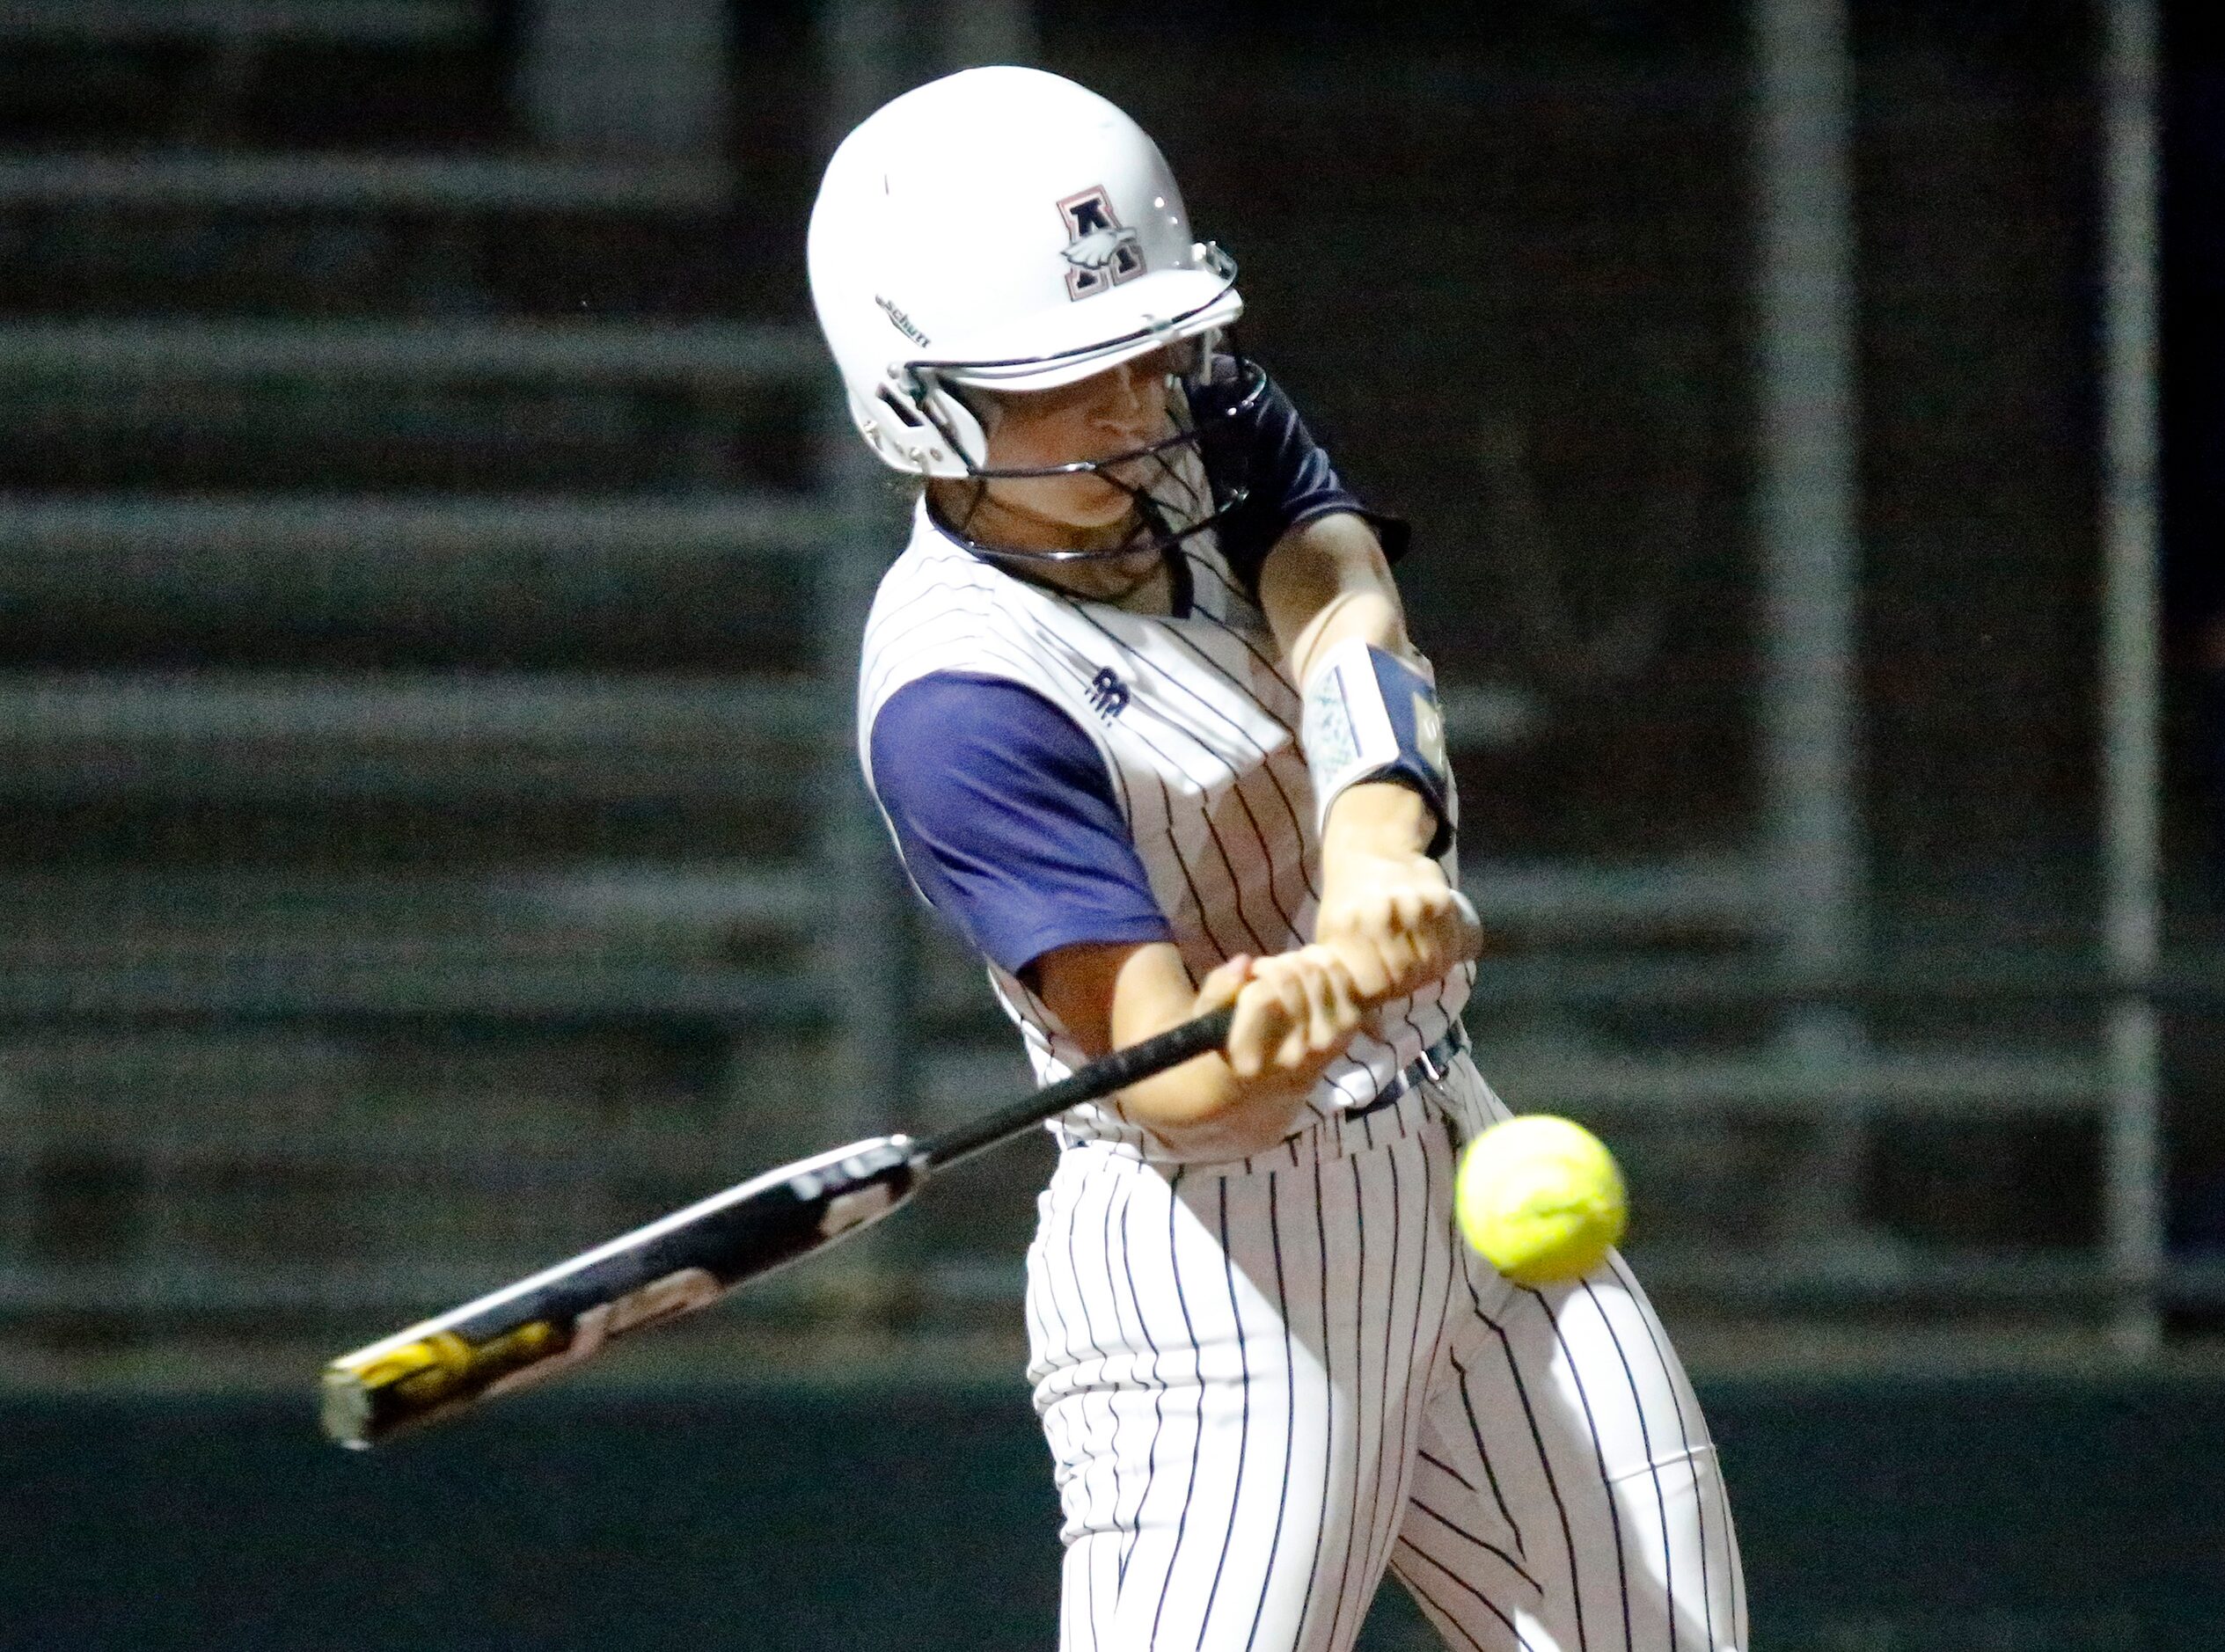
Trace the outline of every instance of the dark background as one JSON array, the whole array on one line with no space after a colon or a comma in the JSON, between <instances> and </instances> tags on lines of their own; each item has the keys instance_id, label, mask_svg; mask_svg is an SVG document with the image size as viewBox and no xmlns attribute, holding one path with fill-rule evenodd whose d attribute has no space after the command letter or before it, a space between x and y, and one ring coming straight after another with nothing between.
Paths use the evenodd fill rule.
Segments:
<instances>
[{"instance_id":1,"label":"dark background","mask_svg":"<svg viewBox=\"0 0 2225 1652\"><path fill-rule=\"evenodd\" d=\"M1548 697L1556 738L1487 769L1492 844L1511 852L1709 846L1736 837L1755 805L1746 704L1752 669L1745 197L1746 36L1737 6L1569 0L1511 9L1213 4L1036 9L1043 58L1131 107L1175 161L1197 223L1244 259L1248 345L1279 373L1354 478L1420 529L1411 579L1427 646L1459 676L1518 683ZM2088 8L2068 0L1869 1L1853 7L1864 549L1865 805L1887 903L1951 869L1965 898L2007 864L2046 868L2024 898L2060 901L2092 825L2091 768L2060 732L2088 725L2093 676L2095 118ZM736 9L733 150L751 207L712 241L692 228L515 223L491 242L392 222L327 247L315 286L178 223L149 223L179 254L153 291L62 223L16 223L0 298L18 313L75 313L92 305L364 316L452 307L565 318L795 312L803 294L801 230L822 148L810 11L792 0ZM203 75L175 49L15 50L0 69L0 139L115 146L194 135L248 147L416 149L516 142L519 119L503 88L519 32L514 6L497 6L498 26L466 48L398 55L387 75L334 49L283 48L209 117ZM2220 24L2202 6L2168 5L2163 394L2177 829L2192 835L2213 727L2197 705L2218 580ZM0 458L0 481L194 479L216 460L184 434L125 453L62 427ZM642 664L684 664L734 640L682 621L659 638L618 627L583 646ZM397 433L375 459L388 473L483 478L479 454ZM808 458L799 431L768 411L745 418L744 465L792 480ZM556 450L514 479L577 486L597 479L583 455ZM273 483L332 461L314 442L260 456ZM83 642L42 635L43 657L84 657ZM224 636L201 633L194 656L223 658ZM320 658L350 658L344 626ZM649 481L637 458L607 479Z\"/></svg>"},{"instance_id":2,"label":"dark background","mask_svg":"<svg viewBox=\"0 0 2225 1652\"><path fill-rule=\"evenodd\" d=\"M2225 23L2214 10L2182 5L2170 14L2170 103L2165 151L2163 428L2166 595L2182 693L2193 707L2186 713L2188 765L2209 800L2211 855L2225 862Z\"/></svg>"},{"instance_id":3,"label":"dark background","mask_svg":"<svg viewBox=\"0 0 2225 1652\"><path fill-rule=\"evenodd\" d=\"M694 913L701 869L792 863L831 785L810 777L697 730L649 728L612 801L565 765L468 727L420 790L401 736L319 749L27 738L11 727L0 844L0 1648L317 1647L374 1637L425 1647L1043 1645L1056 1580L1048 1466L1020 1388L1014 1279L1044 1150L1018 1149L892 1223L870 1268L809 1272L611 1362L612 1385L540 1397L361 1459L318 1442L302 1395L316 1359L779 1159L825 1145L845 1093L823 1016L689 1010L690 992L789 982L823 933L766 935ZM1748 8L1716 0L1541 0L1515 7L1046 0L1037 57L1129 107L1168 152L1197 224L1244 260L1245 343L1284 381L1351 479L1418 530L1405 580L1418 634L1453 685L1512 690L1537 709L1532 734L1460 754L1476 864L1730 857L1760 825ZM1702 1379L1741 1517L1760 1647L1815 1652L2054 1652L2213 1645L2225 1557L2218 1294L2177 1307L2160 1359L2120 1366L2091 1290L2046 1283L2098 1231L2100 1129L2090 1114L1885 1116L1856 1149L1857 1215L1890 1261L1959 1245L2011 1290L1782 1285L1767 1269L1846 1237L1800 1227L1813 1119L1754 1108L1616 1115L1611 1133L1639 1195L1635 1256ZM1929 943L2090 965L2096 917L2099 308L2095 12L2068 0L1853 0L1862 817L1879 955ZM733 5L728 195L700 214L9 206L0 211L0 321L808 321L802 237L835 90L801 0ZM525 555L398 576L285 545L207 580L151 551L85 577L18 555L0 588L0 689L40 673L219 676L318 688L598 674L634 687L758 673L847 702L818 661L810 567ZM125 388L28 372L0 386L0 502L242 495L677 499L810 484L822 449L796 388L184 383ZM0 150L511 155L538 143L514 87L524 12L501 4L470 39L404 48L282 44L233 62L201 46L10 41L0 52ZM2214 4L2167 4L2163 340L2169 939L2215 939L2225 899L2225 26ZM924 1075L901 1122L941 1122L1018 1082L977 976L905 930L916 1022L882 1041ZM2191 1007L2165 1022L2168 1190L2176 1259L2225 1254L2225 1031ZM1480 1043L1554 1033L1613 1062L1746 1049L1768 1016L1548 1005L1530 1019L1472 1017ZM1707 913L1628 934L1507 937L1513 963L1752 969L1767 939ZM2094 1004L1904 1004L1879 1036L2088 1051ZM522 885L593 883L608 868L680 871L648 917L516 917ZM1728 1262L1678 1286L1644 1246ZM913 80L952 66L925 27L905 36ZM1372 1647L1415 1645L1411 1619L1386 1605Z\"/></svg>"},{"instance_id":4,"label":"dark background","mask_svg":"<svg viewBox=\"0 0 2225 1652\"><path fill-rule=\"evenodd\" d=\"M343 1457L311 1441L298 1406L263 1401L16 1402L1 1414L0 1462L19 1521L0 1560L0 1644L11 1649L334 1647L372 1637L422 1648L562 1652L621 1646L1040 1648L1050 1643L1057 1605L1055 1515L1040 1441L1014 1392L897 1388L546 1396L366 1458ZM2189 1652L2214 1644L2225 1517L2209 1468L2225 1443L2213 1388L2162 1380L1960 1379L1936 1375L1854 1385L1720 1382L1703 1393L1737 1505L1756 1648L1958 1652L1978 1646L2046 1652ZM1419 1652L1435 1639L1391 1585L1363 1634L1367 1652Z\"/></svg>"}]
</instances>

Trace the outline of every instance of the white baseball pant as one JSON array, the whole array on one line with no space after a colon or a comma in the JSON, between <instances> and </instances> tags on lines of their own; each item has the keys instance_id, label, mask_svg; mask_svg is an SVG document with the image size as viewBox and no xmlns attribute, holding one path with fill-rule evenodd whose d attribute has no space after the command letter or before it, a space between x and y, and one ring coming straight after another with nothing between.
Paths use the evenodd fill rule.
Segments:
<instances>
[{"instance_id":1,"label":"white baseball pant","mask_svg":"<svg viewBox=\"0 0 2225 1652\"><path fill-rule=\"evenodd\" d=\"M1458 1144L1505 1111L1464 1056L1444 1081L1247 1160L1212 1166L1155 1166L1112 1144L1068 1146L1043 1196L1028 1268L1032 1376L1064 1510L1063 1652L1347 1652L1387 1567L1406 1586L1449 1648L1478 1652L1746 1652L1746 1620L1738 1547L1716 1458L1691 1387L1650 1305L1619 1255L1582 1282L1539 1290L1507 1283L1458 1238L1451 1205Z\"/></svg>"}]
</instances>

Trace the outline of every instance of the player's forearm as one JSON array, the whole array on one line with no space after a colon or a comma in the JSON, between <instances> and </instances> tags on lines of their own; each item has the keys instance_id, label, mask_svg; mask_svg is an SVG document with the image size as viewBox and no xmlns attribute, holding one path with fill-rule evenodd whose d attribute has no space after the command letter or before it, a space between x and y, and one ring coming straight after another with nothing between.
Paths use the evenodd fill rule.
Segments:
<instances>
[{"instance_id":1,"label":"player's forearm","mask_svg":"<svg viewBox=\"0 0 2225 1652\"><path fill-rule=\"evenodd\" d=\"M1321 822L1322 881L1314 937L1335 951L1367 998L1379 1003L1435 978L1452 960L1461 925L1446 878L1431 852L1449 839L1451 793L1428 669L1411 650L1394 582L1372 530L1357 516L1334 515L1286 535L1263 567L1260 595L1292 676L1306 698L1301 736L1317 793L1328 804ZM1376 733L1361 735L1370 718Z\"/></svg>"},{"instance_id":2,"label":"player's forearm","mask_svg":"<svg viewBox=\"0 0 2225 1652\"><path fill-rule=\"evenodd\" d=\"M1372 781L1349 786L1330 806L1322 836L1324 867L1349 866L1366 857L1414 857L1425 855L1438 827L1434 808L1412 787L1393 781Z\"/></svg>"},{"instance_id":3,"label":"player's forearm","mask_svg":"<svg viewBox=\"0 0 2225 1652\"><path fill-rule=\"evenodd\" d=\"M1358 1009L1349 977L1316 948L1272 960L1233 959L1195 984L1177 947L1164 941L1139 944L1077 944L1047 954L1032 966L1035 990L1083 1051L1092 1058L1144 1041L1212 1009L1238 1005L1225 1054L1207 1055L1127 1088L1117 1101L1123 1116L1150 1129L1185 1158L1234 1158L1270 1146L1288 1132L1320 1072L1358 1025Z\"/></svg>"},{"instance_id":4,"label":"player's forearm","mask_svg":"<svg viewBox=\"0 0 2225 1652\"><path fill-rule=\"evenodd\" d=\"M1314 1067L1296 1073L1270 1068L1248 1078L1240 1075L1226 1055L1215 1052L1130 1086L1121 1093L1122 1115L1150 1129L1176 1151L1191 1157L1233 1157L1270 1146L1285 1134L1318 1072ZM1210 1007L1219 995L1193 989L1172 947L1147 949L1126 961L1115 982L1107 1030L1109 1047L1126 1048L1167 1030Z\"/></svg>"},{"instance_id":5,"label":"player's forearm","mask_svg":"<svg viewBox=\"0 0 2225 1652\"><path fill-rule=\"evenodd\" d=\"M1221 1159L1247 1156L1275 1145L1296 1128L1311 1081L1292 1083L1270 1074L1248 1081L1237 1079L1222 1057L1212 1055L1189 1065L1219 1070L1202 1080L1182 1085L1181 1068L1123 1091L1120 1104L1122 1115L1151 1129L1167 1147L1185 1159Z\"/></svg>"},{"instance_id":6,"label":"player's forearm","mask_svg":"<svg viewBox=\"0 0 2225 1652\"><path fill-rule=\"evenodd\" d=\"M1304 684L1315 666L1340 644L1353 640L1410 659L1413 654L1395 582L1372 530L1358 516L1341 514L1317 519L1284 536L1263 568L1260 593L1294 683ZM1350 786L1332 802L1322 831L1324 868L1332 877L1341 866L1369 860L1423 855L1437 833L1436 810L1409 786L1378 781Z\"/></svg>"}]
</instances>

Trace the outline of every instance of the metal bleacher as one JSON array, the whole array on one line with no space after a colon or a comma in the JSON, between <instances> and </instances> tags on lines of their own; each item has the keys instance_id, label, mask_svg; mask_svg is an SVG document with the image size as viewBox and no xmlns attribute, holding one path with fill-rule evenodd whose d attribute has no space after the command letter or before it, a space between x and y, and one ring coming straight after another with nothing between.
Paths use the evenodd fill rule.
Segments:
<instances>
[{"instance_id":1,"label":"metal bleacher","mask_svg":"<svg viewBox=\"0 0 2225 1652\"><path fill-rule=\"evenodd\" d=\"M343 89L357 60L420 64L428 81L493 61L488 7L433 0L0 0L0 42L60 81L118 48L184 86L189 130L70 117L0 158L0 221L14 264L0 307L0 1366L15 1327L240 1323L365 1327L486 1288L761 1166L870 1132L950 1121L1023 1078L973 966L912 922L847 748L853 649L895 501L843 428L796 280L723 151L596 148L477 116L405 149L288 147L212 107L239 98L265 62L307 62ZM2093 1245L1921 1244L1846 1229L1855 1166L1813 1145L1914 1122L2092 1122L2107 1100L2090 984L1984 983L1970 961L1831 981L1794 967L1798 895L1776 852L1730 828L1716 851L1618 863L1470 859L1467 886L1499 942L1469 1019L1490 1076L1516 1107L1567 1111L1607 1128L1649 1206L1640 1258L1655 1284L1718 1300L2099 1295L2112 1280ZM1036 1181L1024 1149L904 1217L904 1268L876 1273L872 1240L750 1297L749 1314L1008 1311ZM1448 687L1447 721L1465 764L1541 737L1547 710L1519 691ZM1794 1006L1840 1013L1865 990L1852 1038L1806 1038ZM1955 1202L1986 1207L1982 1154Z\"/></svg>"},{"instance_id":2,"label":"metal bleacher","mask_svg":"<svg viewBox=\"0 0 2225 1652\"><path fill-rule=\"evenodd\" d=\"M10 0L0 11L0 40L135 44L158 41L246 44L307 40L385 44L446 40L474 32L482 24L477 9L466 0Z\"/></svg>"},{"instance_id":3,"label":"metal bleacher","mask_svg":"<svg viewBox=\"0 0 2225 1652\"><path fill-rule=\"evenodd\" d=\"M171 143L120 150L99 132L59 131L48 147L0 155L0 214L32 247L24 302L0 321L12 452L0 458L0 801L11 816L0 964L0 1311L21 1325L365 1321L485 1287L751 1168L853 1134L960 1115L1024 1077L974 973L947 945L912 936L875 822L860 814L848 750L851 649L887 533L859 537L889 496L852 453L795 290L770 283L684 310L607 303L596 277L695 287L735 243L730 169L719 157L566 151L511 141L376 154ZM239 60L311 41L326 53L453 52L483 25L473 6L318 4L8 4L0 36L53 51L155 43L220 91L250 78ZM931 1297L1008 1298L1034 1172L1007 1166L919 1215L906 1276ZM1521 696L1468 690L1449 709L1470 738L1519 739L1535 717ZM516 297L513 267L572 263L593 316ZM779 1313L822 1288L854 1303L860 1268L818 1268L751 1300ZM914 1014L928 1036L916 1071L900 1070Z\"/></svg>"},{"instance_id":4,"label":"metal bleacher","mask_svg":"<svg viewBox=\"0 0 2225 1652\"><path fill-rule=\"evenodd\" d=\"M821 352L790 302L756 314L749 281L719 289L733 183L721 156L570 152L515 133L392 153L289 150L239 139L119 143L95 121L0 157L0 215L28 258L0 334L11 451L0 464L0 788L8 815L0 1006L0 1308L24 1323L377 1316L485 1286L780 1151L784 1103L805 1140L829 1127L802 1077L863 1090L883 1059L885 1004L855 954L882 921L879 879L848 871L862 847L845 745L851 632L837 567L859 520L856 489L819 459ZM0 37L68 75L117 46L145 50L199 100L238 93L266 53L468 54L487 26L482 7L442 0L7 4ZM575 245L616 248L629 272L729 296L632 310L577 269L595 315L518 302L505 276Z\"/></svg>"}]
</instances>

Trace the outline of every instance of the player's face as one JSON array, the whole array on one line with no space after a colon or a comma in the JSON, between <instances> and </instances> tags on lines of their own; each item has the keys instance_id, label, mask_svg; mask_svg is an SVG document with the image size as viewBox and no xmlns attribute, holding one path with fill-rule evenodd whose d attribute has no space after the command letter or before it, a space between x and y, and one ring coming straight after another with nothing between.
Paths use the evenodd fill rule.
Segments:
<instances>
[{"instance_id":1,"label":"player's face","mask_svg":"<svg viewBox=\"0 0 2225 1652\"><path fill-rule=\"evenodd\" d=\"M1160 350L1057 390L982 395L989 469L1035 469L1113 457L1169 436L1175 432L1167 385L1171 366L1168 353ZM1104 476L1084 474L1053 477L999 479L989 483L989 497L1006 510L1086 537L1126 523L1135 506L1131 493ZM1120 480L1140 486L1151 461L1142 461L1135 476L1116 470Z\"/></svg>"}]
</instances>

